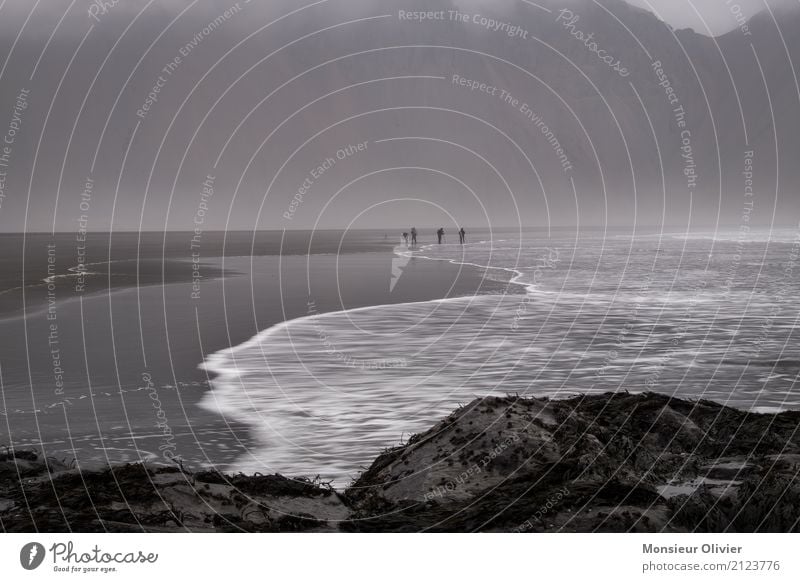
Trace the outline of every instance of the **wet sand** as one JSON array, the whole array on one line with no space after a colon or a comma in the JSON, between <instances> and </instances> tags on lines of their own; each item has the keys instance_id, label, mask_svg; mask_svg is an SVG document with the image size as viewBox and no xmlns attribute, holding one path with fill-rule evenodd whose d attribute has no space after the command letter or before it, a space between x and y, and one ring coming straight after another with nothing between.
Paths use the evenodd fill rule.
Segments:
<instances>
[{"instance_id":1,"label":"wet sand","mask_svg":"<svg viewBox=\"0 0 800 582\"><path fill-rule=\"evenodd\" d=\"M26 318L12 317L0 321L0 336L3 346L0 444L41 447L45 454L70 461L74 457L84 466L139 460L169 463L176 456L192 467L211 466L223 469L250 449L252 442L245 426L196 406L209 389L207 372L197 368L207 355L240 344L270 325L308 314L309 299L318 313L366 306L504 291L506 284L485 278L484 271L416 258L404 265L392 291L393 252L384 251L340 254L244 257L205 260L200 288L189 282L133 287L56 303L55 310L43 310ZM205 278L206 272L221 278Z\"/></svg>"}]
</instances>

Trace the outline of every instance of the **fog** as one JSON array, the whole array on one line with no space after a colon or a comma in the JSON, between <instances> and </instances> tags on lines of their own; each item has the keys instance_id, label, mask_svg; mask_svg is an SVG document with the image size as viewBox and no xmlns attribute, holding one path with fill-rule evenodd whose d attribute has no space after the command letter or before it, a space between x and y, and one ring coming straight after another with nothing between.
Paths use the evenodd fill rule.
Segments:
<instances>
[{"instance_id":1,"label":"fog","mask_svg":"<svg viewBox=\"0 0 800 582\"><path fill-rule=\"evenodd\" d=\"M299 5L294 1L128 0L118 3L9 0L0 7L0 133L14 132L0 182L0 231L75 229L79 223L89 230L192 230L202 201L205 229L385 227L399 220L435 224L453 213L460 224L509 226L739 223L742 205L743 153L753 150L761 204L753 222L793 221L797 210L800 103L792 65L800 56L798 18L781 15L797 2L701 0L630 0L635 9L619 0L518 1L437 0L424 6L443 18L424 22L399 18L399 11L417 11L420 6L394 0L322 1ZM629 73L623 78L601 60L608 55ZM673 108L684 107L686 127L679 126ZM566 5L580 20L557 19ZM454 21L448 11L458 8L467 18ZM664 79L656 77L653 62L662 63ZM762 17L746 20L762 7L771 9Z\"/></svg>"}]
</instances>

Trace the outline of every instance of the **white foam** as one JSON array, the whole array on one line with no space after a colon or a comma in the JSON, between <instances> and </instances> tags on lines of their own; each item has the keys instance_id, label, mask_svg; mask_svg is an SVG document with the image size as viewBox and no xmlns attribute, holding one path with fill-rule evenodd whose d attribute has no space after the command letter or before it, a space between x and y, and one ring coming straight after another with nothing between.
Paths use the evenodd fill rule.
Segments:
<instances>
[{"instance_id":1,"label":"white foam","mask_svg":"<svg viewBox=\"0 0 800 582\"><path fill-rule=\"evenodd\" d=\"M780 409L800 405L800 398L786 387L786 377L768 376L766 386L757 380L766 370L744 365L757 349L771 357L799 358L793 318L787 317L756 285L771 289L781 282L781 255L770 259L772 270L740 270L744 291L719 292L724 279L716 272L700 273L694 258L681 256L684 242L652 242L664 252L631 253L628 241L560 242L554 262L551 241L519 241L515 244L426 245L413 252L414 256L504 272L528 290L526 295L490 295L358 308L342 312L310 315L275 325L240 345L208 356L202 367L217 375L201 405L252 427L258 446L239 459L233 470L324 476L343 486L382 450L412 433L425 430L458 405L490 393L564 397L577 391L596 393L619 389L663 391L683 398L707 398L743 408ZM765 337L763 320L773 318Z\"/></svg>"}]
</instances>

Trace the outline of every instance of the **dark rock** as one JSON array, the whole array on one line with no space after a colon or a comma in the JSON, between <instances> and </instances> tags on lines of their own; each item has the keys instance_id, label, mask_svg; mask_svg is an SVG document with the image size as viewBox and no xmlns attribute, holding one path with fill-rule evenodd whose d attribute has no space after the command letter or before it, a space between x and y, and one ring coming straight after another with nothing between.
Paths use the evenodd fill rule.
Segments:
<instances>
[{"instance_id":1,"label":"dark rock","mask_svg":"<svg viewBox=\"0 0 800 582\"><path fill-rule=\"evenodd\" d=\"M797 411L773 415L749 413L706 401L690 402L656 394L612 393L556 401L510 398L487 398L473 402L414 439L414 444L390 450L365 471L347 493L359 519L342 527L355 531L794 531L800 518L800 499L795 477L800 466ZM487 448L498 453L488 463L481 463L478 478L465 472L463 464L452 467L445 462L454 455L485 460ZM514 445L498 452L498 425L516 434ZM466 428L487 438L453 445L453 435ZM523 418L524 422L506 426L506 420ZM406 477L410 465L414 477Z\"/></svg>"},{"instance_id":2,"label":"dark rock","mask_svg":"<svg viewBox=\"0 0 800 582\"><path fill-rule=\"evenodd\" d=\"M80 471L30 452L11 450L0 456L0 523L6 531L26 532L97 531L324 531L407 532L431 531L600 532L781 532L800 531L800 458L799 411L774 415L749 413L706 401L692 402L655 394L612 393L559 400L487 397L462 407L424 433L411 437L406 445L388 449L342 494L321 481L275 475L228 475L215 471L190 472L182 468L155 468L140 464L119 465L100 471Z\"/></svg>"}]
</instances>

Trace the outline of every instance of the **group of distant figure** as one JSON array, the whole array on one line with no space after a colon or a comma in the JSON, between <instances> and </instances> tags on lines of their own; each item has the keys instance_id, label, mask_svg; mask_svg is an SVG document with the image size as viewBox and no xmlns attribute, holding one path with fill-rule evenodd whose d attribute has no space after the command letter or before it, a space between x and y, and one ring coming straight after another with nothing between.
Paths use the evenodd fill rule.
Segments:
<instances>
[{"instance_id":1,"label":"group of distant figure","mask_svg":"<svg viewBox=\"0 0 800 582\"><path fill-rule=\"evenodd\" d=\"M444 228L440 228L436 231L438 242L438 244L446 243L445 231ZM413 226L410 231L410 238L411 236L410 244L414 247L417 243L417 229ZM459 238L459 244L465 244L466 231L462 226L458 232ZM402 234L405 244L409 245L409 232L403 232Z\"/></svg>"}]
</instances>

